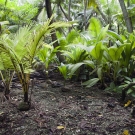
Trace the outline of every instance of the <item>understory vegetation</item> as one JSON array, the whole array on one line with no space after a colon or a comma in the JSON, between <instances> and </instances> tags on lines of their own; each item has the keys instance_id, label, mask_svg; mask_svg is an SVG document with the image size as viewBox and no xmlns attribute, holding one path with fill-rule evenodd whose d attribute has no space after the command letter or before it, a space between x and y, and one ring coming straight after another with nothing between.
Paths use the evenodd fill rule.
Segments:
<instances>
[{"instance_id":1,"label":"understory vegetation","mask_svg":"<svg viewBox=\"0 0 135 135\"><path fill-rule=\"evenodd\" d=\"M98 86L99 89L111 92L119 93L121 96L121 101L125 101L127 95L134 99L135 95L135 30L134 32L135 24L134 25L135 17L135 5L133 0L85 0L81 1L77 0L67 0L63 1L59 0L33 0L35 1L27 0L0 0L0 75L4 89L3 93L6 100L10 100L10 91L12 91L11 86L14 76L18 77L19 81L21 85L24 97L22 102L18 105L20 110L29 110L31 102L29 92L30 84L35 80L29 76L36 71L47 77L49 82L49 75L53 66L63 77L64 81L64 87L66 87L66 82L70 81L79 82L82 87L89 87Z\"/></svg>"}]
</instances>

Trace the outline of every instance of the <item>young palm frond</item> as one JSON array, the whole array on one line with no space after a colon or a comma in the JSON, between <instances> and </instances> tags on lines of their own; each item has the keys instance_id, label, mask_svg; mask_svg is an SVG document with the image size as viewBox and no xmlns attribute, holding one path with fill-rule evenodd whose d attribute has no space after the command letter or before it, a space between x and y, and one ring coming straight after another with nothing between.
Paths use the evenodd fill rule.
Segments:
<instances>
[{"instance_id":1,"label":"young palm frond","mask_svg":"<svg viewBox=\"0 0 135 135\"><path fill-rule=\"evenodd\" d=\"M52 19L52 18L50 19L42 25L37 25L36 27L38 28L32 32L31 35L30 39L31 39L28 45L27 46L28 53L30 58L32 58L32 61L34 57L41 47L42 45L41 39L42 39L44 35L51 34L49 33L53 31L57 28L62 27L72 26L68 23L62 22L55 22L51 24L50 23Z\"/></svg>"},{"instance_id":2,"label":"young palm frond","mask_svg":"<svg viewBox=\"0 0 135 135\"><path fill-rule=\"evenodd\" d=\"M51 18L42 25L40 24L33 26L27 26L20 28L16 34L12 36L8 35L6 36L8 37L0 38L0 51L4 53L12 64L19 78L23 89L24 95L24 102L28 102L28 95L30 76L30 72L34 71L31 69L33 60L39 50L42 48L43 44L42 45L43 40L43 36L49 34L57 28L60 27L67 27L72 26L68 23L62 22L58 22L50 24L52 18Z\"/></svg>"}]
</instances>

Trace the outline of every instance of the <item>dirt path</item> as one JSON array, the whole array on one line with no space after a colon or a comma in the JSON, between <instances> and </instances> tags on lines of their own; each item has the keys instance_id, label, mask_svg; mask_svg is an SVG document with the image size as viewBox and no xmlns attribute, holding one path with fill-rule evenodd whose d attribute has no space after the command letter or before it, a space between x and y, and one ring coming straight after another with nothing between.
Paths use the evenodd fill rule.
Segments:
<instances>
[{"instance_id":1,"label":"dirt path","mask_svg":"<svg viewBox=\"0 0 135 135\"><path fill-rule=\"evenodd\" d=\"M125 108L121 106L117 99L114 95L110 96L103 91L96 88L97 87L91 88L87 88L77 87L71 83L67 85L70 87L70 91L66 92L62 92L60 87L53 88L50 84L47 87L43 82L38 81L33 91L32 98L32 108L28 111L24 112L20 112L17 108L18 103L22 100L23 97L22 92L19 88L19 84L15 84L18 88L14 87L11 93L12 99L1 104L0 105L0 135L122 135L123 130L129 130L131 135L135 135L135 119L132 118L130 112L130 108Z\"/></svg>"}]
</instances>

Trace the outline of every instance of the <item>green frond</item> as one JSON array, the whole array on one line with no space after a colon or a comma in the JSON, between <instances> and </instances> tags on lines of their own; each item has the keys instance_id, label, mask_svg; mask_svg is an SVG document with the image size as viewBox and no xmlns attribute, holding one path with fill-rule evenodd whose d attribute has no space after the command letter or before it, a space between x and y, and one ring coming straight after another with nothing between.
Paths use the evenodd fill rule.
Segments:
<instances>
[{"instance_id":1,"label":"green frond","mask_svg":"<svg viewBox=\"0 0 135 135\"><path fill-rule=\"evenodd\" d=\"M40 24L28 26L25 26L19 29L16 34L12 35L13 36L7 35L6 35L7 37L0 38L0 51L7 55L9 59L8 59L13 65L16 71L22 72L22 73L31 71L31 66L34 58L43 45L43 37L49 34L57 28L71 26L71 24L62 22L51 23L53 17L52 15L51 19L47 20L44 24ZM51 58L53 57L55 53L53 51ZM48 50L46 54L47 56L48 54Z\"/></svg>"},{"instance_id":2,"label":"green frond","mask_svg":"<svg viewBox=\"0 0 135 135\"><path fill-rule=\"evenodd\" d=\"M15 54L14 50L9 46L7 42L0 40L0 51L2 55L5 55L5 59L4 57L5 61L9 60L10 61L6 63L10 63L11 62L14 67L15 70L18 70L18 65L20 62L18 58ZM10 66L9 67L10 69Z\"/></svg>"},{"instance_id":3,"label":"green frond","mask_svg":"<svg viewBox=\"0 0 135 135\"><path fill-rule=\"evenodd\" d=\"M65 27L71 27L71 25L72 27L71 22L56 22L52 23L49 27L50 30L51 28L51 31L58 28Z\"/></svg>"},{"instance_id":4,"label":"green frond","mask_svg":"<svg viewBox=\"0 0 135 135\"><path fill-rule=\"evenodd\" d=\"M56 35L58 39L65 38L64 36L63 38L63 34L61 32L57 31L56 30Z\"/></svg>"},{"instance_id":5,"label":"green frond","mask_svg":"<svg viewBox=\"0 0 135 135\"><path fill-rule=\"evenodd\" d=\"M73 63L74 59L74 56L72 52L66 51L62 51L62 55L66 56L66 59L71 62L72 61Z\"/></svg>"},{"instance_id":6,"label":"green frond","mask_svg":"<svg viewBox=\"0 0 135 135\"><path fill-rule=\"evenodd\" d=\"M88 0L87 7L88 8L92 7L96 8L98 5L96 1L97 0Z\"/></svg>"},{"instance_id":7,"label":"green frond","mask_svg":"<svg viewBox=\"0 0 135 135\"><path fill-rule=\"evenodd\" d=\"M38 50L36 50L42 46L42 45L40 41L41 41L43 36L48 34L57 28L62 27L72 26L68 23L62 22L55 22L51 24L50 23L52 18L50 19L46 22L45 23L44 25L40 25L37 31L35 31L32 33L32 37L28 47L30 57L33 58L34 58L34 57L36 54Z\"/></svg>"},{"instance_id":8,"label":"green frond","mask_svg":"<svg viewBox=\"0 0 135 135\"><path fill-rule=\"evenodd\" d=\"M6 54L1 52L0 55L0 70L5 70L9 69L13 70L14 68L11 62L10 57Z\"/></svg>"},{"instance_id":9,"label":"green frond","mask_svg":"<svg viewBox=\"0 0 135 135\"><path fill-rule=\"evenodd\" d=\"M64 50L67 44L68 44L66 40L65 39L61 39L59 42L60 49L63 50Z\"/></svg>"},{"instance_id":10,"label":"green frond","mask_svg":"<svg viewBox=\"0 0 135 135\"><path fill-rule=\"evenodd\" d=\"M77 31L73 30L66 36L68 37L66 37L68 44L69 44L73 42L75 38L76 38L80 35L79 34Z\"/></svg>"},{"instance_id":11,"label":"green frond","mask_svg":"<svg viewBox=\"0 0 135 135\"><path fill-rule=\"evenodd\" d=\"M100 33L101 29L102 28L101 23L97 18L93 17L90 19L90 24L88 28L89 31L91 36L96 38Z\"/></svg>"}]
</instances>

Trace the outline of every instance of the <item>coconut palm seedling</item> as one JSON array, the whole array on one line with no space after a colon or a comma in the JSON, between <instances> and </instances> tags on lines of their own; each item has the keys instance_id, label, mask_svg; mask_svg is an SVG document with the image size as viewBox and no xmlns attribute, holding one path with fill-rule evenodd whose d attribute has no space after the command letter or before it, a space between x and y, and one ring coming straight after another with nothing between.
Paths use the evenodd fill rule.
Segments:
<instances>
[{"instance_id":1,"label":"coconut palm seedling","mask_svg":"<svg viewBox=\"0 0 135 135\"><path fill-rule=\"evenodd\" d=\"M126 80L119 86L118 87L122 92L121 98L123 102L124 101L126 97L126 95L131 95L134 99L135 95L135 78L132 78L132 79L128 77L123 78Z\"/></svg>"},{"instance_id":2,"label":"coconut palm seedling","mask_svg":"<svg viewBox=\"0 0 135 135\"><path fill-rule=\"evenodd\" d=\"M77 65L79 63L83 62L88 57L88 53L83 49L82 49L78 46L73 44L68 46L67 45L67 50L62 51L63 53L61 54L65 56L66 63L70 63L70 67L68 68L72 68L73 66L76 67L75 65ZM76 79L74 80L78 80L79 78L81 65L80 67L79 65L77 70L76 68L75 75L73 72L74 70L71 69L72 73L72 76L74 74L74 76Z\"/></svg>"},{"instance_id":3,"label":"coconut palm seedling","mask_svg":"<svg viewBox=\"0 0 135 135\"><path fill-rule=\"evenodd\" d=\"M68 64L63 64L62 62L60 66L58 66L58 68L59 70L62 75L63 75L64 79L64 85L65 87L66 80L72 77L70 76L69 72L70 73L68 66Z\"/></svg>"},{"instance_id":4,"label":"coconut palm seedling","mask_svg":"<svg viewBox=\"0 0 135 135\"><path fill-rule=\"evenodd\" d=\"M122 46L124 46L121 55L120 65L124 67L125 69L124 71L126 76L131 76L134 71L134 67L135 67L134 63L134 59L135 45L135 40L134 31L133 33L129 33L125 32L127 33L123 35L116 34L118 33L112 31L108 31L108 37L109 35L111 39L115 41L119 49ZM116 41L117 39L117 43ZM116 55L115 57L117 57Z\"/></svg>"},{"instance_id":5,"label":"coconut palm seedling","mask_svg":"<svg viewBox=\"0 0 135 135\"><path fill-rule=\"evenodd\" d=\"M61 63L60 67L59 65L58 68L59 70L62 75L63 75L64 79L64 87L61 87L61 89L63 92L67 92L70 91L70 86L67 87L66 84L66 80L71 79L75 72L83 63L69 64L65 64Z\"/></svg>"},{"instance_id":6,"label":"coconut palm seedling","mask_svg":"<svg viewBox=\"0 0 135 135\"><path fill-rule=\"evenodd\" d=\"M120 59L121 59L123 50L124 50L125 45L118 46L114 45L110 47L105 49L104 55L104 59L105 58L107 62L109 62L110 67L109 67L111 72L110 72L112 75L112 79L114 83L116 83L118 78L119 76L120 78L120 73L122 70Z\"/></svg>"},{"instance_id":7,"label":"coconut palm seedling","mask_svg":"<svg viewBox=\"0 0 135 135\"><path fill-rule=\"evenodd\" d=\"M78 77L79 75L79 71L81 66L83 65L90 66L90 68L94 69L93 73L97 71L97 74L99 78L95 78L94 82L93 84L93 79L92 81L88 81L88 83L84 83L84 85L88 85L88 87L92 86L94 83L96 84L99 80L102 82L103 82L103 78L102 73L103 72L102 68L104 64L102 61L103 61L103 55L104 51L106 48L106 44L104 40L106 36L107 32L109 26L108 25L102 29L101 24L96 18L91 18L91 22L88 29L87 35L89 35L89 38L84 35L82 36L86 37L82 40L82 43L78 42L77 41L77 40L80 41L80 36L79 38L75 38L72 43L71 43L67 46L67 50L62 51L64 56L65 56L67 64L68 63L72 63L69 68L70 68L71 74L77 74ZM93 64L94 62L96 66L93 66Z\"/></svg>"},{"instance_id":8,"label":"coconut palm seedling","mask_svg":"<svg viewBox=\"0 0 135 135\"><path fill-rule=\"evenodd\" d=\"M57 58L55 57L58 50L59 46L55 48L50 44L51 45L45 44L44 43L43 48L42 47L37 55L40 61L44 64L45 68L45 72L47 76L48 79L48 72L49 68L48 70L50 63L51 65L52 61L53 61Z\"/></svg>"},{"instance_id":9,"label":"coconut palm seedling","mask_svg":"<svg viewBox=\"0 0 135 135\"><path fill-rule=\"evenodd\" d=\"M64 84L64 86L67 79L71 79L73 75L76 75L76 72L81 66L86 64L93 68L94 68L94 63L93 62L88 60L83 60L85 61L74 64L63 64L62 62L60 66L58 66L59 71L60 71L64 78L65 79Z\"/></svg>"},{"instance_id":10,"label":"coconut palm seedling","mask_svg":"<svg viewBox=\"0 0 135 135\"><path fill-rule=\"evenodd\" d=\"M42 47L43 43L43 36L47 36L45 35L50 34L51 31L57 29L55 28L61 27L72 26L68 23L60 22L50 23L52 19L52 18L48 20L43 24L38 24L34 26L27 26L20 28L18 32L14 35L10 36L10 35L3 39L1 37L0 42L0 51L7 55L6 56L5 59L9 58L11 60L8 62L11 62L18 77L22 86L23 91L24 95L24 102L21 103L19 107L20 110L28 110L30 107L29 99L28 97L30 78L30 73L33 72L32 67L32 63L34 58L38 52Z\"/></svg>"},{"instance_id":11,"label":"coconut palm seedling","mask_svg":"<svg viewBox=\"0 0 135 135\"><path fill-rule=\"evenodd\" d=\"M87 47L83 47L87 52L89 55L90 60L89 58L86 62L85 60L85 64L93 68L93 70L91 74L95 73L96 71L96 73L98 77L99 78L94 78L87 81L83 83L82 84L82 85L86 85L86 87L91 87L97 83L99 80L104 86L104 80L103 76L104 68L105 63L103 55L107 45L107 43L105 39L106 39L107 32L109 25L105 26L107 27L102 27L101 22L96 18L92 17L90 20L90 24L88 28L87 34L89 34L90 38L90 45L87 45ZM96 64L95 65L94 67L91 61L92 61Z\"/></svg>"}]
</instances>

